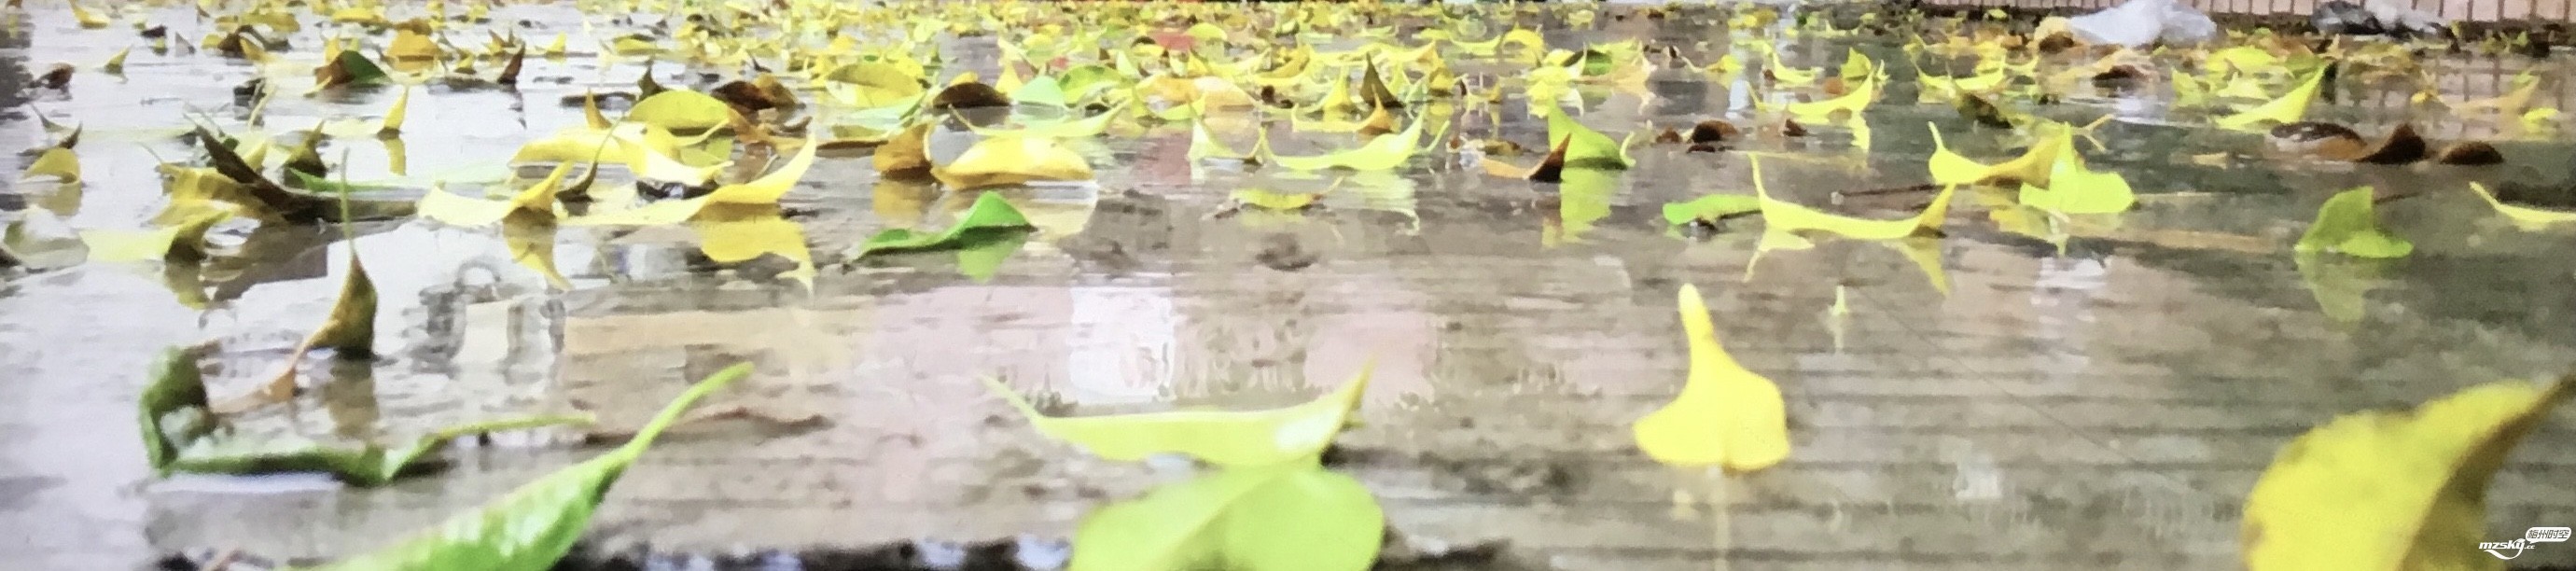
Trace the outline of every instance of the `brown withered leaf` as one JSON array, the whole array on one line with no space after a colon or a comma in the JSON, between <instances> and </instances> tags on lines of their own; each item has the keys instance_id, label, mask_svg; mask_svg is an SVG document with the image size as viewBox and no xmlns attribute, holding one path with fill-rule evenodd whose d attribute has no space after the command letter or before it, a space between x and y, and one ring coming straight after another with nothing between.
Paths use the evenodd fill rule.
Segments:
<instances>
[{"instance_id":1,"label":"brown withered leaf","mask_svg":"<svg viewBox=\"0 0 2576 571\"><path fill-rule=\"evenodd\" d=\"M2079 45L2077 41L2068 34L2059 33L2048 36L2038 43L2038 50L2045 54L2053 54Z\"/></svg>"},{"instance_id":2,"label":"brown withered leaf","mask_svg":"<svg viewBox=\"0 0 2576 571\"><path fill-rule=\"evenodd\" d=\"M75 68L68 63L57 63L38 78L38 84L46 89L61 90L66 89L73 76Z\"/></svg>"},{"instance_id":3,"label":"brown withered leaf","mask_svg":"<svg viewBox=\"0 0 2576 571\"><path fill-rule=\"evenodd\" d=\"M523 66L526 51L525 47L520 47L512 56L496 79L496 83L503 85L516 85Z\"/></svg>"},{"instance_id":4,"label":"brown withered leaf","mask_svg":"<svg viewBox=\"0 0 2576 571\"><path fill-rule=\"evenodd\" d=\"M978 82L970 82L950 86L940 91L931 101L931 108L939 110L1009 107L1013 103L1008 97L991 86Z\"/></svg>"},{"instance_id":5,"label":"brown withered leaf","mask_svg":"<svg viewBox=\"0 0 2576 571\"><path fill-rule=\"evenodd\" d=\"M283 187L263 175L222 142L222 138L201 126L193 136L207 152L210 166L218 173L240 185L245 197L245 205L255 210L258 217L293 222L370 220L405 217L413 214L413 201L350 200L346 216L336 200Z\"/></svg>"},{"instance_id":6,"label":"brown withered leaf","mask_svg":"<svg viewBox=\"0 0 2576 571\"><path fill-rule=\"evenodd\" d=\"M2013 123L2005 117L1999 108L1984 98L1974 94L1962 92L1954 103L1955 110L1963 117L1971 120L1980 125L1988 127L2008 129L2013 127Z\"/></svg>"},{"instance_id":7,"label":"brown withered leaf","mask_svg":"<svg viewBox=\"0 0 2576 571\"><path fill-rule=\"evenodd\" d=\"M1703 144L1721 142L1740 137L1740 130L1731 123L1720 120L1709 120L1698 123L1689 134L1688 138L1689 142Z\"/></svg>"},{"instance_id":8,"label":"brown withered leaf","mask_svg":"<svg viewBox=\"0 0 2576 571\"><path fill-rule=\"evenodd\" d=\"M2410 122L2400 125L2390 132L2386 139L2375 149L2354 160L2363 163L2387 165L2395 165L2408 164L2424 160L2429 154L2430 149L2428 144L2414 129Z\"/></svg>"},{"instance_id":9,"label":"brown withered leaf","mask_svg":"<svg viewBox=\"0 0 2576 571\"><path fill-rule=\"evenodd\" d=\"M2445 149L2434 159L2437 163L2447 165L2465 165L2469 166L2502 164L2505 160L2502 154L2490 144L2476 141L2457 142Z\"/></svg>"},{"instance_id":10,"label":"brown withered leaf","mask_svg":"<svg viewBox=\"0 0 2576 571\"><path fill-rule=\"evenodd\" d=\"M2134 65L2122 64L2115 66L2109 70L2099 73L2092 77L2092 81L2098 84L2125 81L2137 80L2146 77L2146 73Z\"/></svg>"},{"instance_id":11,"label":"brown withered leaf","mask_svg":"<svg viewBox=\"0 0 2576 571\"><path fill-rule=\"evenodd\" d=\"M2270 147L2277 152L2345 161L2355 160L2367 154L2367 143L2358 133L2345 126L2331 123L2307 121L2279 125L2269 131L2266 140Z\"/></svg>"},{"instance_id":12,"label":"brown withered leaf","mask_svg":"<svg viewBox=\"0 0 2576 571\"><path fill-rule=\"evenodd\" d=\"M711 96L731 106L740 114L746 116L756 116L757 112L780 107L767 93L747 80L734 80L721 85L709 92Z\"/></svg>"},{"instance_id":13,"label":"brown withered leaf","mask_svg":"<svg viewBox=\"0 0 2576 571\"><path fill-rule=\"evenodd\" d=\"M1527 178L1532 181L1547 183L1560 183L1572 137L1568 137L1556 144L1550 153L1532 172Z\"/></svg>"},{"instance_id":14,"label":"brown withered leaf","mask_svg":"<svg viewBox=\"0 0 2576 571\"><path fill-rule=\"evenodd\" d=\"M1361 99L1380 110L1405 107L1403 103L1386 84L1378 67L1373 59L1367 64L1362 82L1360 95Z\"/></svg>"},{"instance_id":15,"label":"brown withered leaf","mask_svg":"<svg viewBox=\"0 0 2576 571\"><path fill-rule=\"evenodd\" d=\"M1668 127L1656 135L1652 142L1656 144L1680 143L1684 141L1684 135L1676 128L1670 128Z\"/></svg>"},{"instance_id":16,"label":"brown withered leaf","mask_svg":"<svg viewBox=\"0 0 2576 571\"><path fill-rule=\"evenodd\" d=\"M926 138L932 123L922 123L911 126L875 148L873 160L875 167L883 178L915 180L930 178L932 165L926 153Z\"/></svg>"},{"instance_id":17,"label":"brown withered leaf","mask_svg":"<svg viewBox=\"0 0 2576 571\"><path fill-rule=\"evenodd\" d=\"M1781 129L1783 135L1791 137L1802 137L1808 135L1808 131L1801 125L1792 119L1783 119L1783 123Z\"/></svg>"}]
</instances>

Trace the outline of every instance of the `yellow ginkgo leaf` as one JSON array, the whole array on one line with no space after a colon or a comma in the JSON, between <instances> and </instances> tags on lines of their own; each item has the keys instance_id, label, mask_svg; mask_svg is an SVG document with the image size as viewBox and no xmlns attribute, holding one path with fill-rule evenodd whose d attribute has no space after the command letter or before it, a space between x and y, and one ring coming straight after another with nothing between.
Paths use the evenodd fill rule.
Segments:
<instances>
[{"instance_id":1,"label":"yellow ginkgo leaf","mask_svg":"<svg viewBox=\"0 0 2576 571\"><path fill-rule=\"evenodd\" d=\"M1249 152L1237 152L1217 141L1204 122L1193 122L1192 131L1192 144L1186 155L1193 161L1212 159L1239 161L1250 164L1256 164L1269 154L1266 132L1256 138L1255 147Z\"/></svg>"},{"instance_id":2,"label":"yellow ginkgo leaf","mask_svg":"<svg viewBox=\"0 0 2576 571\"><path fill-rule=\"evenodd\" d=\"M267 404L288 401L295 396L298 366L309 351L324 348L333 349L336 357L346 359L365 359L373 356L374 329L379 297L376 289L352 244L347 255L348 271L336 301L322 325L291 351L289 358L276 376L247 395L216 404L213 408L219 413L239 412Z\"/></svg>"},{"instance_id":3,"label":"yellow ginkgo leaf","mask_svg":"<svg viewBox=\"0 0 2576 571\"><path fill-rule=\"evenodd\" d=\"M125 63L132 48L128 47L119 51L106 61L102 68L104 72L112 75L123 74Z\"/></svg>"},{"instance_id":4,"label":"yellow ginkgo leaf","mask_svg":"<svg viewBox=\"0 0 2576 571\"><path fill-rule=\"evenodd\" d=\"M81 230L79 237L88 250L89 261L112 262L144 261L170 259L201 259L205 256L204 235L216 224L231 218L232 212L198 203L199 207L187 209L184 219L176 225L148 230Z\"/></svg>"},{"instance_id":5,"label":"yellow ginkgo leaf","mask_svg":"<svg viewBox=\"0 0 2576 571\"><path fill-rule=\"evenodd\" d=\"M1339 168L1360 171L1381 171L1392 170L1407 163L1418 148L1424 121L1416 121L1403 132L1376 136L1361 147L1317 156L1272 155L1265 158L1268 162L1294 170L1309 171Z\"/></svg>"},{"instance_id":6,"label":"yellow ginkgo leaf","mask_svg":"<svg viewBox=\"0 0 2576 571\"><path fill-rule=\"evenodd\" d=\"M501 234L514 262L535 272L544 277L552 288L559 291L572 289L572 283L557 269L554 252L557 225L551 217L516 216L504 218L501 228Z\"/></svg>"},{"instance_id":7,"label":"yellow ginkgo leaf","mask_svg":"<svg viewBox=\"0 0 2576 571\"><path fill-rule=\"evenodd\" d=\"M87 29L98 29L107 27L113 23L112 19L107 15L90 11L79 2L75 1L69 3L76 22L81 27Z\"/></svg>"},{"instance_id":8,"label":"yellow ginkgo leaf","mask_svg":"<svg viewBox=\"0 0 2576 571\"><path fill-rule=\"evenodd\" d=\"M1324 193L1287 193L1258 189L1235 190L1230 196L1230 202L1240 206L1275 211L1292 211L1301 210L1317 204Z\"/></svg>"},{"instance_id":9,"label":"yellow ginkgo leaf","mask_svg":"<svg viewBox=\"0 0 2576 571\"><path fill-rule=\"evenodd\" d=\"M1861 219L1829 213L1770 197L1763 181L1759 157L1748 157L1754 176L1756 193L1762 205L1761 215L1766 225L1766 232L1820 231L1863 240L1884 240L1920 236L1938 236L1956 186L1945 186L1933 199L1923 212L1912 218L1889 220Z\"/></svg>"},{"instance_id":10,"label":"yellow ginkgo leaf","mask_svg":"<svg viewBox=\"0 0 2576 571\"><path fill-rule=\"evenodd\" d=\"M2303 120L2309 107L2320 91L2323 79L2332 68L2331 66L2311 73L2307 79L2281 97L2256 107L2231 115L2217 119L2217 126L2233 130L2264 130L2275 124L2294 123Z\"/></svg>"},{"instance_id":11,"label":"yellow ginkgo leaf","mask_svg":"<svg viewBox=\"0 0 2576 571\"><path fill-rule=\"evenodd\" d=\"M2504 557L2522 555L2520 548L2494 554L2475 548L2487 539L2486 488L2514 445L2546 421L2552 408L2576 395L2576 376L2545 385L2519 381L2500 381L2474 386L2408 411L2371 411L2342 416L2302 435L2283 447L2255 484L2245 503L2240 541L2246 569L2250 571L2441 570L2501 570Z\"/></svg>"},{"instance_id":12,"label":"yellow ginkgo leaf","mask_svg":"<svg viewBox=\"0 0 2576 571\"><path fill-rule=\"evenodd\" d=\"M681 89L669 89L637 101L629 110L626 119L677 133L695 133L730 124L734 114L730 106L707 94Z\"/></svg>"},{"instance_id":13,"label":"yellow ginkgo leaf","mask_svg":"<svg viewBox=\"0 0 2576 571\"><path fill-rule=\"evenodd\" d=\"M2061 132L2059 136L2031 147L2021 156L2001 164L1985 165L1950 151L1937 126L1930 126L1936 147L1928 165L1935 183L1946 185L1979 184L1994 181L2013 181L2046 186L2059 154L2072 152L2071 131Z\"/></svg>"},{"instance_id":14,"label":"yellow ginkgo leaf","mask_svg":"<svg viewBox=\"0 0 2576 571\"><path fill-rule=\"evenodd\" d=\"M379 137L390 137L399 135L406 118L411 91L409 87L405 87L385 115L378 133Z\"/></svg>"},{"instance_id":15,"label":"yellow ginkgo leaf","mask_svg":"<svg viewBox=\"0 0 2576 571\"><path fill-rule=\"evenodd\" d=\"M417 205L417 211L422 217L457 226L485 226L501 221L515 211L522 210L552 218L555 199L573 165L568 162L558 164L548 176L507 200L487 200L465 197L438 190L432 190L424 195Z\"/></svg>"},{"instance_id":16,"label":"yellow ginkgo leaf","mask_svg":"<svg viewBox=\"0 0 2576 571\"><path fill-rule=\"evenodd\" d=\"M880 107L903 104L923 97L927 93L919 74L903 66L888 62L873 61L846 65L835 69L826 75L826 89L839 97L843 102L860 107Z\"/></svg>"},{"instance_id":17,"label":"yellow ginkgo leaf","mask_svg":"<svg viewBox=\"0 0 2576 571\"><path fill-rule=\"evenodd\" d=\"M1772 79L1781 85L1806 85L1815 83L1821 75L1821 71L1812 69L1802 69L1789 67L1782 63L1775 49L1767 52L1767 66L1764 71Z\"/></svg>"},{"instance_id":18,"label":"yellow ginkgo leaf","mask_svg":"<svg viewBox=\"0 0 2576 571\"><path fill-rule=\"evenodd\" d=\"M2024 182L2021 187L2018 199L2020 204L2062 213L2075 214L2106 214L2123 212L2135 206L2136 198L2129 183L2119 173L2086 169L2077 153L2068 150L2060 152L2044 189Z\"/></svg>"},{"instance_id":19,"label":"yellow ginkgo leaf","mask_svg":"<svg viewBox=\"0 0 2576 571\"><path fill-rule=\"evenodd\" d=\"M1787 105L1786 110L1799 118L1821 121L1838 112L1848 113L1856 115L1869 106L1876 94L1876 83L1871 81L1863 81L1843 95L1820 101L1794 103Z\"/></svg>"},{"instance_id":20,"label":"yellow ginkgo leaf","mask_svg":"<svg viewBox=\"0 0 2576 571\"><path fill-rule=\"evenodd\" d=\"M383 54L389 61L427 61L437 59L441 53L439 48L427 35L407 27L398 29L396 37L388 44Z\"/></svg>"},{"instance_id":21,"label":"yellow ginkgo leaf","mask_svg":"<svg viewBox=\"0 0 2576 571\"><path fill-rule=\"evenodd\" d=\"M609 45L610 51L619 55L627 56L650 55L662 52L663 48L646 37L630 35L616 38Z\"/></svg>"},{"instance_id":22,"label":"yellow ginkgo leaf","mask_svg":"<svg viewBox=\"0 0 2576 571\"><path fill-rule=\"evenodd\" d=\"M53 177L62 183L71 183L80 182L82 175L81 166L77 156L72 149L57 146L46 150L34 161L29 166L20 180L25 180L43 177Z\"/></svg>"},{"instance_id":23,"label":"yellow ginkgo leaf","mask_svg":"<svg viewBox=\"0 0 2576 571\"><path fill-rule=\"evenodd\" d=\"M731 215L700 216L689 225L699 235L701 252L711 261L722 264L730 264L751 260L766 255L776 255L796 264L796 268L779 276L795 280L810 289L817 272L801 224L781 218L774 209L739 216ZM722 206L711 206L709 211L715 211Z\"/></svg>"},{"instance_id":24,"label":"yellow ginkgo leaf","mask_svg":"<svg viewBox=\"0 0 2576 571\"><path fill-rule=\"evenodd\" d=\"M2522 113L2521 122L2525 130L2542 131L2554 128L2556 119L2562 114L2559 109L2548 107L2531 108L2528 112Z\"/></svg>"},{"instance_id":25,"label":"yellow ginkgo leaf","mask_svg":"<svg viewBox=\"0 0 2576 571\"><path fill-rule=\"evenodd\" d=\"M1365 368L1339 389L1304 404L1262 411L1181 411L1086 417L1057 417L1044 414L1022 396L998 380L986 378L988 386L1022 414L1041 433L1086 449L1092 455L1115 461L1138 461L1162 454L1182 454L1219 466L1268 466L1300 461L1311 462L1327 448L1357 409L1369 380L1369 369Z\"/></svg>"},{"instance_id":26,"label":"yellow ginkgo leaf","mask_svg":"<svg viewBox=\"0 0 2576 571\"><path fill-rule=\"evenodd\" d=\"M1873 61L1855 48L1847 48L1847 58L1839 69L1838 76L1848 81L1857 81L1862 80L1874 74L1877 70Z\"/></svg>"},{"instance_id":27,"label":"yellow ginkgo leaf","mask_svg":"<svg viewBox=\"0 0 2576 571\"><path fill-rule=\"evenodd\" d=\"M705 197L711 202L731 204L775 204L802 179L815 160L817 145L805 144L781 167L749 182L721 186Z\"/></svg>"},{"instance_id":28,"label":"yellow ginkgo leaf","mask_svg":"<svg viewBox=\"0 0 2576 571\"><path fill-rule=\"evenodd\" d=\"M1704 300L1693 284L1683 284L1678 295L1679 315L1688 349L1688 377L1680 392L1671 402L1632 424L1632 432L1638 447L1657 462L1686 467L1719 466L1730 472L1748 472L1770 467L1786 459L1791 449L1785 418L1785 404L1779 389L1772 381L1744 368L1728 355L1717 337Z\"/></svg>"},{"instance_id":29,"label":"yellow ginkgo leaf","mask_svg":"<svg viewBox=\"0 0 2576 571\"><path fill-rule=\"evenodd\" d=\"M2495 97L2461 102L2450 106L2453 113L2465 113L2470 111L2489 110L2501 116L2512 116L2524 114L2541 85L2540 80L2528 71L2513 80L2516 86L2512 91Z\"/></svg>"},{"instance_id":30,"label":"yellow ginkgo leaf","mask_svg":"<svg viewBox=\"0 0 2576 571\"><path fill-rule=\"evenodd\" d=\"M1087 181L1093 177L1091 166L1083 156L1052 138L1042 137L1002 136L978 141L949 164L932 169L932 175L953 189L967 189L1045 181Z\"/></svg>"},{"instance_id":31,"label":"yellow ginkgo leaf","mask_svg":"<svg viewBox=\"0 0 2576 571\"><path fill-rule=\"evenodd\" d=\"M2503 203L2488 189L2482 183L2470 182L2469 187L2496 210L2512 221L2516 226L2526 229L2536 229L2557 224L2576 223L2576 212L2549 210Z\"/></svg>"},{"instance_id":32,"label":"yellow ginkgo leaf","mask_svg":"<svg viewBox=\"0 0 2576 571\"><path fill-rule=\"evenodd\" d=\"M707 166L692 166L656 149L673 147L675 145L658 145L649 140L659 128L651 128L641 136L619 133L612 136L616 145L608 150L624 153L623 162L638 178L679 183L692 186L701 185L712 179L726 167L731 165L731 161L723 161Z\"/></svg>"}]
</instances>

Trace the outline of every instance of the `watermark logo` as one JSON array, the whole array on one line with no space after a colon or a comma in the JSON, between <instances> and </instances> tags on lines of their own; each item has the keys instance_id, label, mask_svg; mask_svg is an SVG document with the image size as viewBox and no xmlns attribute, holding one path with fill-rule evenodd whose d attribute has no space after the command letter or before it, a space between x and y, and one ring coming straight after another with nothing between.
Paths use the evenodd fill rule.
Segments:
<instances>
[{"instance_id":1,"label":"watermark logo","mask_svg":"<svg viewBox=\"0 0 2576 571\"><path fill-rule=\"evenodd\" d=\"M2501 559L2509 560L2518 557L2526 550L2534 548L2538 543L2567 542L2571 537L2571 527L2534 527L2527 530L2524 537L2504 542L2480 542L2479 548Z\"/></svg>"}]
</instances>

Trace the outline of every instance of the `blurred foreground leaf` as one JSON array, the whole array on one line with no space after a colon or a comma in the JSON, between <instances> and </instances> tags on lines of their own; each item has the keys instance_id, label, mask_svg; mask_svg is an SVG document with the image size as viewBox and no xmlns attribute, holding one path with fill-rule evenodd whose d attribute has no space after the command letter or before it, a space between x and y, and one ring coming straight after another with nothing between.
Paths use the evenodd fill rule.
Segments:
<instances>
[{"instance_id":1,"label":"blurred foreground leaf","mask_svg":"<svg viewBox=\"0 0 2576 571\"><path fill-rule=\"evenodd\" d=\"M1360 482L1310 462L1273 467L1229 469L1157 489L1139 498L1103 507L1088 515L1075 533L1071 571L1187 571L1207 569L1246 571L1361 571L1369 568L1379 555L1385 527L1383 510Z\"/></svg>"},{"instance_id":2,"label":"blurred foreground leaf","mask_svg":"<svg viewBox=\"0 0 2576 571\"><path fill-rule=\"evenodd\" d=\"M2576 376L2547 385L2518 381L2501 381L2475 386L2408 411L2371 411L2342 416L2289 442L2255 484L2245 507L2240 542L2249 571L2467 570L2503 569L2503 561L2476 548L2486 531L2485 500L2487 486L2513 446L2545 420L2550 410L2576 393Z\"/></svg>"},{"instance_id":3,"label":"blurred foreground leaf","mask_svg":"<svg viewBox=\"0 0 2576 571\"><path fill-rule=\"evenodd\" d=\"M695 402L752 372L751 364L732 366L701 381L676 398L626 444L602 456L557 471L518 488L478 510L457 514L390 547L313 569L343 571L430 571L434 570L541 571L552 568L581 536L598 504L627 467L644 453L661 431L679 419Z\"/></svg>"}]
</instances>

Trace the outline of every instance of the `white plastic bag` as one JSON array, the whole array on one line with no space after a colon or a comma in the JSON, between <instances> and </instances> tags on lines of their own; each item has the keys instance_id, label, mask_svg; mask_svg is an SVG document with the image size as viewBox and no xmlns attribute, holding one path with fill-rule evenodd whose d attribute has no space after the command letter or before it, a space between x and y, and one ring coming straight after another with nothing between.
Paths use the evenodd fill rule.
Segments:
<instances>
[{"instance_id":1,"label":"white plastic bag","mask_svg":"<svg viewBox=\"0 0 2576 571\"><path fill-rule=\"evenodd\" d=\"M2207 15L2176 0L2131 0L2120 5L2090 14L2068 18L2068 26L2078 39L2095 44L2113 44L2136 47L2152 43L2160 38L2170 44L2189 44L2210 40L2218 34L2216 24Z\"/></svg>"}]
</instances>

